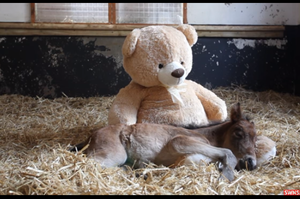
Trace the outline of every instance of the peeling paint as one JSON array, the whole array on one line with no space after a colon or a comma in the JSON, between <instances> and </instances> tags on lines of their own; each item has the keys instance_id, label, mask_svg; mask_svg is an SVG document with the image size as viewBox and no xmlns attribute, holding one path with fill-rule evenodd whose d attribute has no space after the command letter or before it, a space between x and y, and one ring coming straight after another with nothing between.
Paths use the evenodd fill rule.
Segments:
<instances>
[{"instance_id":1,"label":"peeling paint","mask_svg":"<svg viewBox=\"0 0 300 199\"><path fill-rule=\"evenodd\" d=\"M0 38L0 43L5 40L7 39L5 38Z\"/></svg>"},{"instance_id":2,"label":"peeling paint","mask_svg":"<svg viewBox=\"0 0 300 199\"><path fill-rule=\"evenodd\" d=\"M275 46L279 49L284 49L285 44L286 46L287 40L285 39L281 40L277 39L261 40L257 40L243 39L234 39L231 41L226 42L230 45L230 44L234 44L238 49L242 49L246 46L248 46L254 48L258 44L264 44L270 46Z\"/></svg>"},{"instance_id":3,"label":"peeling paint","mask_svg":"<svg viewBox=\"0 0 300 199\"><path fill-rule=\"evenodd\" d=\"M22 42L25 38L25 37L21 38L16 38L15 42L18 43L18 42Z\"/></svg>"},{"instance_id":4,"label":"peeling paint","mask_svg":"<svg viewBox=\"0 0 300 199\"><path fill-rule=\"evenodd\" d=\"M47 47L49 48L48 52L49 56L53 59L51 59L51 63L53 67L59 67L58 60L58 54L57 54L58 52L60 57L60 55L64 55L63 49L64 48L60 47L53 46L49 44L48 45Z\"/></svg>"},{"instance_id":5,"label":"peeling paint","mask_svg":"<svg viewBox=\"0 0 300 199\"><path fill-rule=\"evenodd\" d=\"M274 39L268 39L270 40L266 40L262 41L265 42L263 43L269 46L275 46L279 49L283 49L286 44L287 44L287 40L286 39L282 40Z\"/></svg>"},{"instance_id":6,"label":"peeling paint","mask_svg":"<svg viewBox=\"0 0 300 199\"><path fill-rule=\"evenodd\" d=\"M242 49L246 46L249 46L254 48L255 46L255 40L239 39L234 39L231 41L226 42L229 44L234 44L238 49Z\"/></svg>"},{"instance_id":7,"label":"peeling paint","mask_svg":"<svg viewBox=\"0 0 300 199\"><path fill-rule=\"evenodd\" d=\"M114 68L116 73L117 72L118 72L121 67L122 69L123 64L122 60L123 58L121 50L122 48L122 44L121 46L119 40L114 38L102 39L86 37L80 39L78 39L82 41L84 45L90 44L91 42L95 49L94 52L97 55L103 55L107 58L111 57L113 56L117 64L117 67Z\"/></svg>"}]
</instances>

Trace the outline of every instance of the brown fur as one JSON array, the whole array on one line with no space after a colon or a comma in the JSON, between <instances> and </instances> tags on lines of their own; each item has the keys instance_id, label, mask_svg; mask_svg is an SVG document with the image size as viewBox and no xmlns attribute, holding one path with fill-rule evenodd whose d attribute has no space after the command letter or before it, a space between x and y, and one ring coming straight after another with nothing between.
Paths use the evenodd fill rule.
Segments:
<instances>
[{"instance_id":1,"label":"brown fur","mask_svg":"<svg viewBox=\"0 0 300 199\"><path fill-rule=\"evenodd\" d=\"M94 158L98 162L104 167L108 167L119 166L129 162L133 163L135 168L143 167L147 163L151 162L159 165L174 166L182 160L198 154L204 155L214 161L219 161L222 165L222 172L230 181L234 179L233 168L247 168L251 170L256 168L256 159L254 147L256 139L256 131L253 123L242 115L239 102L232 107L230 121L209 127L190 129L168 125L159 124L141 123L130 125L121 124L109 125L94 132L89 139L75 147L76 150L88 144L88 146L84 151L88 157Z\"/></svg>"}]
</instances>

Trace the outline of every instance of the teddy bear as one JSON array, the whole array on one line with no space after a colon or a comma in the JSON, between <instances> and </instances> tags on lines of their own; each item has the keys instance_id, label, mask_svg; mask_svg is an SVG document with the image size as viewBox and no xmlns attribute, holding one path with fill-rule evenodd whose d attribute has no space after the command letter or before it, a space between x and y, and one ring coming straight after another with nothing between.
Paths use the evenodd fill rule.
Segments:
<instances>
[{"instance_id":1,"label":"teddy bear","mask_svg":"<svg viewBox=\"0 0 300 199\"><path fill-rule=\"evenodd\" d=\"M121 123L129 125L137 123L149 123L166 124L184 127L195 127L208 125L212 122L224 122L227 118L227 107L225 102L213 92L195 81L186 79L192 69L193 61L192 46L198 41L198 36L194 27L188 24L183 24L176 27L161 25L148 26L134 29L128 34L124 41L122 48L124 70L131 78L130 83L119 91L114 100L110 108L108 115L108 125ZM259 136L257 144L258 154L263 160L267 160L271 157L275 156L276 151L275 144L272 140L264 136Z\"/></svg>"},{"instance_id":2,"label":"teddy bear","mask_svg":"<svg viewBox=\"0 0 300 199\"><path fill-rule=\"evenodd\" d=\"M116 96L109 111L108 118L108 123L113 124L122 123L126 124L143 123L145 122L150 123L169 124L183 127L208 125L210 121L224 121L227 117L227 108L225 102L210 90L195 82L195 81L185 79L191 71L193 62L192 47L197 41L198 37L197 33L193 26L187 24L183 24L175 28L171 26L149 26L139 29L135 29L126 37L122 47L123 61L123 66L125 70L131 78L131 82L126 87L122 88Z\"/></svg>"}]
</instances>

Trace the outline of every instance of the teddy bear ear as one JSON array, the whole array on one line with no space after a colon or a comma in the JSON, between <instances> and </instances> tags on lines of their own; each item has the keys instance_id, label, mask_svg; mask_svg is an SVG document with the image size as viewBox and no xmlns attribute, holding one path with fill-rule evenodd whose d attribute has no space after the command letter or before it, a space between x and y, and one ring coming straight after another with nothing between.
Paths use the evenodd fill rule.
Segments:
<instances>
[{"instance_id":1,"label":"teddy bear ear","mask_svg":"<svg viewBox=\"0 0 300 199\"><path fill-rule=\"evenodd\" d=\"M182 24L177 27L177 30L181 31L186 37L190 46L192 47L197 41L198 40L198 36L196 31L194 27L188 24Z\"/></svg>"},{"instance_id":2,"label":"teddy bear ear","mask_svg":"<svg viewBox=\"0 0 300 199\"><path fill-rule=\"evenodd\" d=\"M123 42L122 50L123 56L128 57L130 57L134 52L135 51L137 42L140 35L141 30L139 29L135 29L130 33L129 33L125 39L124 44Z\"/></svg>"}]
</instances>

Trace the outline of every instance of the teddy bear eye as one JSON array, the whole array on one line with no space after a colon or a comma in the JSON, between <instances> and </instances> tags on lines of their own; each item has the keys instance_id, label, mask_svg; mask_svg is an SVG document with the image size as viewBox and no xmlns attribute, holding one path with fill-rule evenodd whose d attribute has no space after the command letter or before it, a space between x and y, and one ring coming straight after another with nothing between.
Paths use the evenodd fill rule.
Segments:
<instances>
[{"instance_id":1,"label":"teddy bear eye","mask_svg":"<svg viewBox=\"0 0 300 199\"><path fill-rule=\"evenodd\" d=\"M185 62L181 61L181 65L185 64L183 63Z\"/></svg>"},{"instance_id":2,"label":"teddy bear eye","mask_svg":"<svg viewBox=\"0 0 300 199\"><path fill-rule=\"evenodd\" d=\"M159 67L160 69L163 68L163 64L159 64Z\"/></svg>"}]
</instances>

